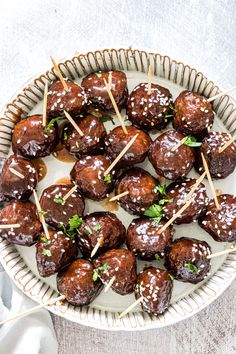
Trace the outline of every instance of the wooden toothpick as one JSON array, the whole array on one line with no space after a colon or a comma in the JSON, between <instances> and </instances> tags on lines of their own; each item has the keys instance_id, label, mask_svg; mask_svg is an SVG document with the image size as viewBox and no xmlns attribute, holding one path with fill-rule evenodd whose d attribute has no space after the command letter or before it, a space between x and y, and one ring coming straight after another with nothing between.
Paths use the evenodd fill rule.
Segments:
<instances>
[{"instance_id":1,"label":"wooden toothpick","mask_svg":"<svg viewBox=\"0 0 236 354\"><path fill-rule=\"evenodd\" d=\"M206 171L198 178L193 186L193 187L186 196L183 202L184 205L188 199L189 201L189 199L195 191L196 189L200 184L202 182L206 175Z\"/></svg>"},{"instance_id":2,"label":"wooden toothpick","mask_svg":"<svg viewBox=\"0 0 236 354\"><path fill-rule=\"evenodd\" d=\"M24 175L19 172L12 167L9 167L10 172L22 179L24 179Z\"/></svg>"},{"instance_id":3,"label":"wooden toothpick","mask_svg":"<svg viewBox=\"0 0 236 354\"><path fill-rule=\"evenodd\" d=\"M105 176L110 173L110 172L123 156L129 149L132 145L136 139L139 134L138 132L129 142L125 147L119 154L109 167L107 169L104 173L104 177Z\"/></svg>"},{"instance_id":4,"label":"wooden toothpick","mask_svg":"<svg viewBox=\"0 0 236 354\"><path fill-rule=\"evenodd\" d=\"M56 302L65 300L65 296L63 295L62 295L58 297L50 300L45 303L38 305L30 309L15 315L1 322L0 321L0 326L11 321L25 317L36 311L37 311L42 308L48 306L55 304Z\"/></svg>"},{"instance_id":5,"label":"wooden toothpick","mask_svg":"<svg viewBox=\"0 0 236 354\"><path fill-rule=\"evenodd\" d=\"M98 250L102 245L104 241L104 236L101 236L98 240L95 246L92 251L90 256L91 258L94 257L94 256L97 252Z\"/></svg>"},{"instance_id":6,"label":"wooden toothpick","mask_svg":"<svg viewBox=\"0 0 236 354\"><path fill-rule=\"evenodd\" d=\"M62 201L66 201L77 189L77 186L76 185L72 187L66 194L62 199L64 200Z\"/></svg>"},{"instance_id":7,"label":"wooden toothpick","mask_svg":"<svg viewBox=\"0 0 236 354\"><path fill-rule=\"evenodd\" d=\"M104 290L104 293L106 293L110 288L113 284L115 282L116 278L114 275L110 280L106 286Z\"/></svg>"},{"instance_id":8,"label":"wooden toothpick","mask_svg":"<svg viewBox=\"0 0 236 354\"><path fill-rule=\"evenodd\" d=\"M232 247L228 249L218 252L211 254L207 256L207 259L211 259L222 255L231 253L232 252L236 251L236 246L235 246L233 247Z\"/></svg>"},{"instance_id":9,"label":"wooden toothpick","mask_svg":"<svg viewBox=\"0 0 236 354\"><path fill-rule=\"evenodd\" d=\"M120 193L120 194L115 196L110 199L109 198L109 202L114 202L112 201L118 200L122 197L129 194L129 191L124 191L126 192Z\"/></svg>"},{"instance_id":10,"label":"wooden toothpick","mask_svg":"<svg viewBox=\"0 0 236 354\"><path fill-rule=\"evenodd\" d=\"M212 180L209 170L207 163L203 154L202 152L201 154L202 160L204 169L205 169L207 176L208 180L213 196L215 204L218 210L220 207L217 197L214 186Z\"/></svg>"},{"instance_id":11,"label":"wooden toothpick","mask_svg":"<svg viewBox=\"0 0 236 354\"><path fill-rule=\"evenodd\" d=\"M185 143L185 142L188 138L188 136L185 137L178 142L171 150L172 152L178 149L181 145Z\"/></svg>"},{"instance_id":12,"label":"wooden toothpick","mask_svg":"<svg viewBox=\"0 0 236 354\"><path fill-rule=\"evenodd\" d=\"M0 229L16 228L19 228L21 225L17 223L18 224L2 224L0 225Z\"/></svg>"},{"instance_id":13,"label":"wooden toothpick","mask_svg":"<svg viewBox=\"0 0 236 354\"><path fill-rule=\"evenodd\" d=\"M68 86L63 76L62 75L57 63L56 62L52 56L50 56L52 62L54 67L61 82L66 92L70 91L69 90Z\"/></svg>"},{"instance_id":14,"label":"wooden toothpick","mask_svg":"<svg viewBox=\"0 0 236 354\"><path fill-rule=\"evenodd\" d=\"M111 101L114 109L119 120L123 130L125 134L128 134L128 132L125 125L122 117L120 113L114 98L112 93L106 80L104 79L103 79L106 88Z\"/></svg>"},{"instance_id":15,"label":"wooden toothpick","mask_svg":"<svg viewBox=\"0 0 236 354\"><path fill-rule=\"evenodd\" d=\"M152 70L151 65L149 65L148 72L148 95L152 94L151 93L152 78Z\"/></svg>"},{"instance_id":16,"label":"wooden toothpick","mask_svg":"<svg viewBox=\"0 0 236 354\"><path fill-rule=\"evenodd\" d=\"M40 221L41 221L44 231L45 235L47 239L50 239L49 232L45 221L44 214L43 216L42 211L39 201L37 194L35 190L33 190L33 194L34 196L35 202L37 209Z\"/></svg>"},{"instance_id":17,"label":"wooden toothpick","mask_svg":"<svg viewBox=\"0 0 236 354\"><path fill-rule=\"evenodd\" d=\"M214 96L209 98L209 99L206 100L209 102L215 101L214 100L219 98L224 95L236 89L236 86L235 86L231 87L231 88L220 93Z\"/></svg>"},{"instance_id":18,"label":"wooden toothpick","mask_svg":"<svg viewBox=\"0 0 236 354\"><path fill-rule=\"evenodd\" d=\"M46 126L47 114L47 104L48 88L48 82L46 82L44 92L43 107L43 113L42 124L44 128Z\"/></svg>"},{"instance_id":19,"label":"wooden toothpick","mask_svg":"<svg viewBox=\"0 0 236 354\"><path fill-rule=\"evenodd\" d=\"M135 307L143 301L144 297L142 296L138 299L125 310L119 315L119 319L123 317L128 313Z\"/></svg>"},{"instance_id":20,"label":"wooden toothpick","mask_svg":"<svg viewBox=\"0 0 236 354\"><path fill-rule=\"evenodd\" d=\"M230 140L225 143L223 147L221 147L218 151L218 153L221 153L228 147L236 140L236 133Z\"/></svg>"},{"instance_id":21,"label":"wooden toothpick","mask_svg":"<svg viewBox=\"0 0 236 354\"><path fill-rule=\"evenodd\" d=\"M70 122L78 133L79 133L79 135L83 137L84 135L84 133L82 131L70 115L67 111L64 111L64 113L66 117Z\"/></svg>"}]
</instances>

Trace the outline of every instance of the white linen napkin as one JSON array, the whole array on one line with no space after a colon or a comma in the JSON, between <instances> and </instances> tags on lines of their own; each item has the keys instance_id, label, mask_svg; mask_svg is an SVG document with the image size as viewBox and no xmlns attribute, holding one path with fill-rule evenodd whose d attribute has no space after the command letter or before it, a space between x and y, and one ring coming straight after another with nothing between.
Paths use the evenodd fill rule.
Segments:
<instances>
[{"instance_id":1,"label":"white linen napkin","mask_svg":"<svg viewBox=\"0 0 236 354\"><path fill-rule=\"evenodd\" d=\"M58 354L58 348L57 341L50 315L47 310L41 309L26 317L11 321L0 327L0 353L9 354ZM0 321L33 307L37 305L37 304L26 296L16 287L12 281L4 271L1 271L1 264L0 267Z\"/></svg>"}]
</instances>

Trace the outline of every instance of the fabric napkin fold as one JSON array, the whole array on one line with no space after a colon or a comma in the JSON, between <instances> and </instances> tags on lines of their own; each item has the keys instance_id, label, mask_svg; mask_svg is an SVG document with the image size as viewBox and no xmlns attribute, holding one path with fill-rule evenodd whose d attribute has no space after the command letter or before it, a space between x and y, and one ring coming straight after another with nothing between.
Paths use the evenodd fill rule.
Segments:
<instances>
[{"instance_id":1,"label":"fabric napkin fold","mask_svg":"<svg viewBox=\"0 0 236 354\"><path fill-rule=\"evenodd\" d=\"M57 341L52 322L49 312L45 309L41 309L26 317L11 321L0 327L0 353L5 354L58 354L58 348ZM37 305L37 304L22 293L14 284L5 271L0 271L0 321L26 310L32 308Z\"/></svg>"}]
</instances>

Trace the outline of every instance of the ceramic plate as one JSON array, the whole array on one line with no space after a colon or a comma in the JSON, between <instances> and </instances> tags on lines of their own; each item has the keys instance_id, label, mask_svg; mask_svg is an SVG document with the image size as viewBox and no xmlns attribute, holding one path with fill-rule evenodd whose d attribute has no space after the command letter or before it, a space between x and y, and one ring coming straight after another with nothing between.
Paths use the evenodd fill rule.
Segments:
<instances>
[{"instance_id":1,"label":"ceramic plate","mask_svg":"<svg viewBox=\"0 0 236 354\"><path fill-rule=\"evenodd\" d=\"M142 330L152 328L158 328L173 324L195 314L208 305L220 295L235 278L236 270L236 252L213 259L211 272L204 282L196 285L174 281L174 288L170 307L163 315L156 317L143 312L139 306L120 320L117 315L134 301L134 295L121 296L115 293L110 289L106 294L102 292L89 307L75 307L67 303L48 307L51 312L75 322L102 329L113 330ZM150 62L154 72L153 82L166 87L170 90L174 98L185 89L193 90L210 98L221 90L201 73L185 64L177 62L166 56L137 50L113 49L76 55L72 59L63 61L59 67L65 75L79 83L82 77L93 71L115 69L122 70L127 74L129 93L138 83L147 82L147 70ZM48 278L40 278L37 270L35 258L35 246L29 247L15 246L0 238L0 259L4 267L17 286L27 295L34 300L41 303L58 296L56 289L55 275ZM11 150L11 132L17 119L36 113L42 114L42 100L44 87L46 80L53 80L57 77L53 69L29 81L6 106L1 115L0 124L0 155L2 164ZM226 95L212 103L216 114L213 130L227 131L234 133L236 129L236 107L235 102ZM61 178L68 176L74 163L61 162L52 155L43 159L48 169L44 179L38 184L38 194L40 195L43 189ZM191 236L208 242L214 252L228 248L229 244L216 242L203 230L195 223L176 226L175 238ZM114 211L127 227L131 221L133 217L121 208L111 210L106 201L97 202L86 200L86 212L91 212L108 208L107 210ZM231 175L223 180L214 181L214 187L226 193L233 193L235 175ZM147 159L140 165L156 176L155 172ZM138 261L138 270L151 262ZM108 131L115 127L108 121L105 125ZM152 261L153 265L163 267L162 261ZM152 140L161 133L151 133ZM192 170L190 176L197 176ZM209 196L211 196L209 188L207 188Z\"/></svg>"}]
</instances>

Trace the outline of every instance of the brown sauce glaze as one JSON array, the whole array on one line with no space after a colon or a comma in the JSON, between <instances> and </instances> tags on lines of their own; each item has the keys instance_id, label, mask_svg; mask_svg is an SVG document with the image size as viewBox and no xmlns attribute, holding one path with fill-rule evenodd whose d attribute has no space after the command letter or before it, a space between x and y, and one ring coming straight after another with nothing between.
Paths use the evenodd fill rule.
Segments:
<instances>
[{"instance_id":1,"label":"brown sauce glaze","mask_svg":"<svg viewBox=\"0 0 236 354\"><path fill-rule=\"evenodd\" d=\"M59 143L52 155L58 160L64 162L69 163L73 163L77 161L76 157L70 154L66 148L60 143Z\"/></svg>"},{"instance_id":2,"label":"brown sauce glaze","mask_svg":"<svg viewBox=\"0 0 236 354\"><path fill-rule=\"evenodd\" d=\"M110 200L112 196L108 196L110 197L104 199L99 202L100 205L105 209L112 212L113 211L117 211L119 208L119 206L117 202L116 201L112 202L109 202L109 198Z\"/></svg>"},{"instance_id":3,"label":"brown sauce glaze","mask_svg":"<svg viewBox=\"0 0 236 354\"><path fill-rule=\"evenodd\" d=\"M37 159L33 159L32 162L36 170L38 178L38 182L39 182L46 176L47 172L47 167L44 161L42 160L44 159L39 158Z\"/></svg>"},{"instance_id":4,"label":"brown sauce glaze","mask_svg":"<svg viewBox=\"0 0 236 354\"><path fill-rule=\"evenodd\" d=\"M66 177L62 177L58 179L55 183L55 184L59 184L68 185L72 183L70 177L68 176L64 176Z\"/></svg>"}]
</instances>

